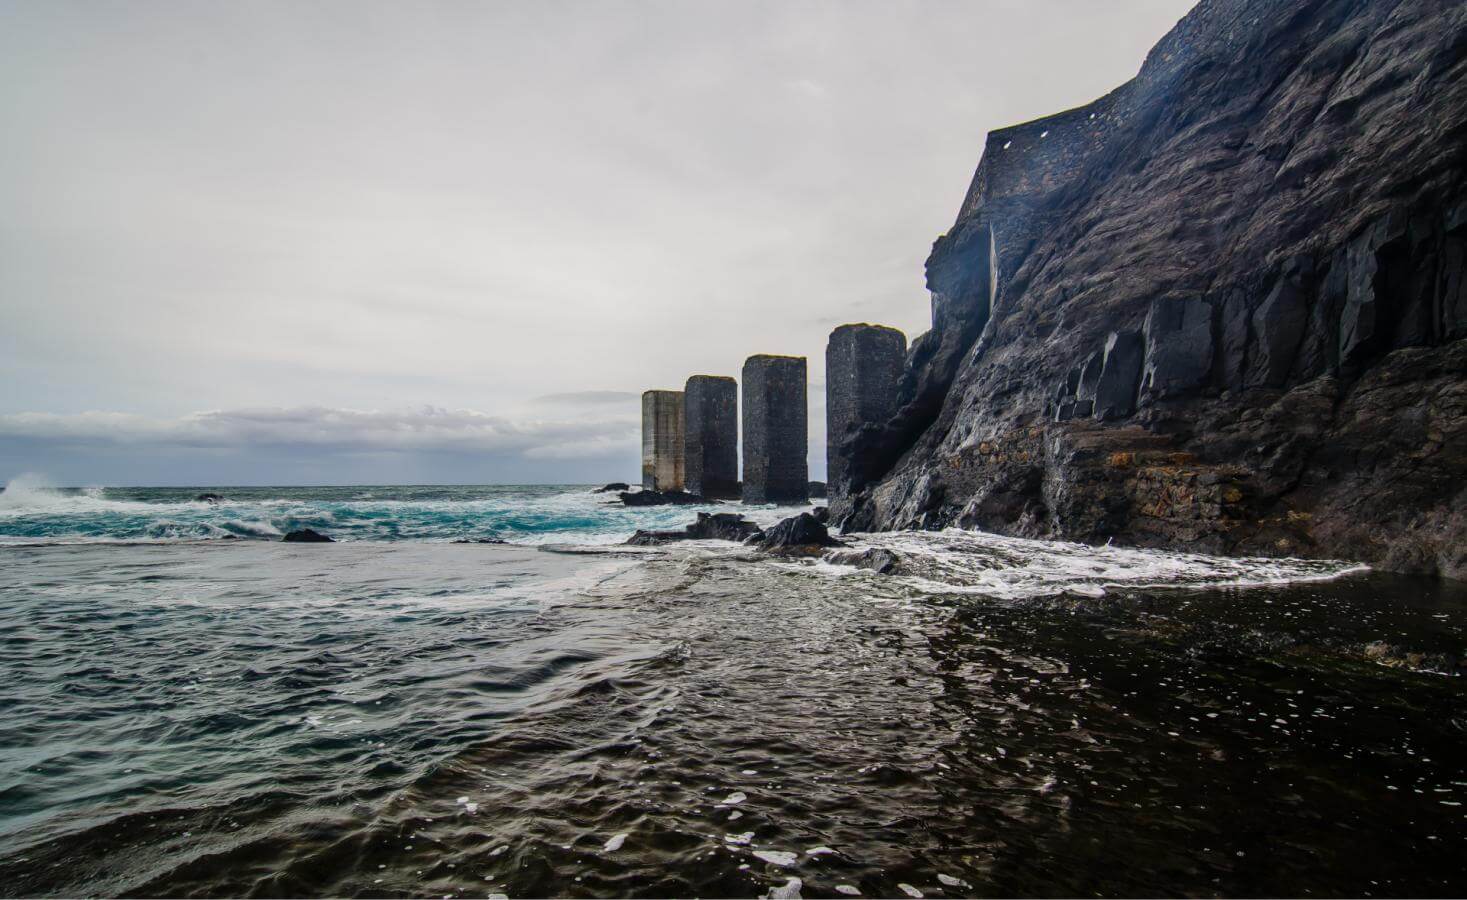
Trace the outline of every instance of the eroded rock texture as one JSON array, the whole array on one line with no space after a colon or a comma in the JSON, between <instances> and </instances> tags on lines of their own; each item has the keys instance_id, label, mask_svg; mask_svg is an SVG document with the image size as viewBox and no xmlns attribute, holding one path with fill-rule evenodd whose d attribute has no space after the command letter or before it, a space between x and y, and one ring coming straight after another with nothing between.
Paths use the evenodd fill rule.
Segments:
<instances>
[{"instance_id":1,"label":"eroded rock texture","mask_svg":"<svg viewBox=\"0 0 1467 900\"><path fill-rule=\"evenodd\" d=\"M894 415L862 428L857 440L867 466L832 512L848 530L962 525L1017 535L1164 546L1214 553L1354 557L1394 570L1467 577L1467 24L1467 4L1445 0L1203 0L1149 55L1136 79L1088 106L991 134L955 226L935 244L927 265L934 328L911 343Z\"/></svg>"}]
</instances>

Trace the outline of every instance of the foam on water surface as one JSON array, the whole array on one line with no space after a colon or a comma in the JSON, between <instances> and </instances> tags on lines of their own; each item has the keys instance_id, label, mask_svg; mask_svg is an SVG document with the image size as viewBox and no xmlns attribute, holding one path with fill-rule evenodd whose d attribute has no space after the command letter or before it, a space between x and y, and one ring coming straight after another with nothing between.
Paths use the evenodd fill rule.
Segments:
<instances>
[{"instance_id":1,"label":"foam on water surface","mask_svg":"<svg viewBox=\"0 0 1467 900\"><path fill-rule=\"evenodd\" d=\"M844 537L853 552L876 549L894 551L901 559L900 573L889 578L919 592L943 594L970 594L999 599L1021 599L1065 594L1078 597L1100 597L1115 589L1201 589L1249 587L1328 581L1370 571L1364 564L1331 560L1232 558L1159 550L1024 539L948 528L942 531L857 534ZM831 561L832 553L820 560L787 562L780 565L829 577L882 577L851 564Z\"/></svg>"}]
</instances>

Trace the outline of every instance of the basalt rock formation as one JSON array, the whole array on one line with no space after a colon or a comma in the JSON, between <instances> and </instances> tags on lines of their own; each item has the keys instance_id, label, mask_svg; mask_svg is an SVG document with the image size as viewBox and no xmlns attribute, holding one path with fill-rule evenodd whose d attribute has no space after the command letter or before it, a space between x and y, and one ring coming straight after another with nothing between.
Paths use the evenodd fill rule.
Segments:
<instances>
[{"instance_id":1,"label":"basalt rock formation","mask_svg":"<svg viewBox=\"0 0 1467 900\"><path fill-rule=\"evenodd\" d=\"M1214 553L1354 558L1399 571L1467 577L1467 4L1445 0L1203 0L1152 50L1135 79L1086 107L991 133L955 225L935 243L926 267L933 325L907 352L894 414L852 432L846 452L862 461L831 511L848 531L962 525L1015 535L1168 547Z\"/></svg>"}]
</instances>

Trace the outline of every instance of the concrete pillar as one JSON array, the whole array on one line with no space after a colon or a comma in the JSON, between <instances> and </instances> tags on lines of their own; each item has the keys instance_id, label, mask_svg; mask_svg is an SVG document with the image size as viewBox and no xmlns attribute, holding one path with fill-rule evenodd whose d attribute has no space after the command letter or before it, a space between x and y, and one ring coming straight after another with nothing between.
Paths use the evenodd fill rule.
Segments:
<instances>
[{"instance_id":1,"label":"concrete pillar","mask_svg":"<svg viewBox=\"0 0 1467 900\"><path fill-rule=\"evenodd\" d=\"M710 499L737 499L740 495L738 480L738 409L737 382L732 377L696 375L687 380L684 392L684 417L685 439L684 463L686 490Z\"/></svg>"},{"instance_id":2,"label":"concrete pillar","mask_svg":"<svg viewBox=\"0 0 1467 900\"><path fill-rule=\"evenodd\" d=\"M756 355L747 359L742 370L743 398L743 481L742 498L745 503L804 503L808 501L808 420L806 386L806 359L802 357Z\"/></svg>"},{"instance_id":3,"label":"concrete pillar","mask_svg":"<svg viewBox=\"0 0 1467 900\"><path fill-rule=\"evenodd\" d=\"M827 482L830 500L835 500L864 485L865 479L859 469L861 461L852 458L851 438L863 424L881 424L895 413L899 382L904 368L907 347L905 335L901 331L884 326L865 324L845 324L831 332L826 351L827 412Z\"/></svg>"},{"instance_id":4,"label":"concrete pillar","mask_svg":"<svg viewBox=\"0 0 1467 900\"><path fill-rule=\"evenodd\" d=\"M655 390L642 394L642 483L644 488L661 491L682 490L684 485L684 398L682 392Z\"/></svg>"}]
</instances>

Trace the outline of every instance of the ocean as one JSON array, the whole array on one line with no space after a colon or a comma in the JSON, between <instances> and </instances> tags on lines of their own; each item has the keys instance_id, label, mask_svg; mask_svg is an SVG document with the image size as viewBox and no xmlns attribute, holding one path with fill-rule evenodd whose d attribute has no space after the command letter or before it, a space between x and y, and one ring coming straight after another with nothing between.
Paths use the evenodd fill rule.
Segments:
<instances>
[{"instance_id":1,"label":"ocean","mask_svg":"<svg viewBox=\"0 0 1467 900\"><path fill-rule=\"evenodd\" d=\"M1235 559L1024 540L958 531L849 536L854 549L887 548L903 557L903 575L882 575L823 559L766 557L732 543L694 542L655 549L622 546L635 528L676 528L704 507L625 508L587 486L56 488L19 480L0 496L0 892L7 896L488 896L1461 895L1467 888L1467 697L1460 674L1467 647L1467 586L1380 574L1347 562ZM332 535L336 544L283 544L280 535L307 526ZM728 505L767 525L796 510Z\"/></svg>"}]
</instances>

